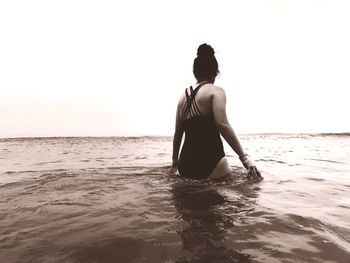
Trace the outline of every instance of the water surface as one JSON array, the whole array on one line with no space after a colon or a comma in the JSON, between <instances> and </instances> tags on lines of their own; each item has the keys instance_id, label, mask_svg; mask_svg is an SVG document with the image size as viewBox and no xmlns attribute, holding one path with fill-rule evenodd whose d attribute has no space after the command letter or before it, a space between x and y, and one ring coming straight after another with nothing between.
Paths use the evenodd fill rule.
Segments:
<instances>
[{"instance_id":1,"label":"water surface","mask_svg":"<svg viewBox=\"0 0 350 263\"><path fill-rule=\"evenodd\" d=\"M225 144L225 149L235 175L219 183L205 180L191 180L169 175L172 142L170 137L48 138L0 139L0 257L2 262L350 262L350 137L345 135L313 135L293 134L289 135L251 135L241 136L241 143L254 158L265 179L259 183L250 182L233 151Z\"/></svg>"}]
</instances>

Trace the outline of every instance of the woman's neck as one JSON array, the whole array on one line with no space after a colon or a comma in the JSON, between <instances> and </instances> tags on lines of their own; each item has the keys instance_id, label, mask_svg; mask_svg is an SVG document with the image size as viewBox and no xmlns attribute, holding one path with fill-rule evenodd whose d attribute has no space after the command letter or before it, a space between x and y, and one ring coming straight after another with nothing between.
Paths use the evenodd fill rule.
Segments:
<instances>
[{"instance_id":1,"label":"woman's neck","mask_svg":"<svg viewBox=\"0 0 350 263\"><path fill-rule=\"evenodd\" d=\"M214 81L215 80L197 80L197 84L206 83L204 82L212 83L213 85Z\"/></svg>"}]
</instances>

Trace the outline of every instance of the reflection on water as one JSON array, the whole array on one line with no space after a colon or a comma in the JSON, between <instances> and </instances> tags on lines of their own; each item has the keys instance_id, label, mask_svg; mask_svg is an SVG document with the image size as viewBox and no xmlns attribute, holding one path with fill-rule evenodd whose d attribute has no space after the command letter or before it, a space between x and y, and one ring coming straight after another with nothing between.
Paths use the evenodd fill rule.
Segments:
<instances>
[{"instance_id":1,"label":"reflection on water","mask_svg":"<svg viewBox=\"0 0 350 263\"><path fill-rule=\"evenodd\" d=\"M179 180L173 184L172 190L175 206L179 214L180 219L184 221L183 227L178 233L182 240L183 248L188 254L177 261L178 262L252 262L251 255L243 253L233 247L226 244L227 236L227 232L235 227L235 221L238 221L240 216L237 211L247 210L254 211L254 200L258 195L258 188L252 186L248 183L243 181L239 182L234 178L229 178L222 182L211 182L207 180L201 180L197 181L189 180ZM229 200L223 191L226 185L233 187L233 195L237 195L235 199ZM249 203L242 200L244 199L249 199ZM236 172L238 177L243 175Z\"/></svg>"}]
</instances>

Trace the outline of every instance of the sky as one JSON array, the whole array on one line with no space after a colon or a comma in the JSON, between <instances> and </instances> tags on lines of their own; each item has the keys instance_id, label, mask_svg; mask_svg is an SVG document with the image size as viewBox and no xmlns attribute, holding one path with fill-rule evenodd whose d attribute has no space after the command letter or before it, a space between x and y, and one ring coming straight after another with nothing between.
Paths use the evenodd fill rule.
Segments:
<instances>
[{"instance_id":1,"label":"sky","mask_svg":"<svg viewBox=\"0 0 350 263\"><path fill-rule=\"evenodd\" d=\"M220 74L214 83L225 89L227 100L227 116L237 134L281 132L287 133L350 132L349 112L350 62L350 0L305 0L187 1L142 0L120 1L64 1L0 1L0 137L51 136L117 136L172 135L174 131L176 106L179 98L186 88L195 83L192 71L193 60L198 46L203 43L212 44L219 64Z\"/></svg>"}]
</instances>

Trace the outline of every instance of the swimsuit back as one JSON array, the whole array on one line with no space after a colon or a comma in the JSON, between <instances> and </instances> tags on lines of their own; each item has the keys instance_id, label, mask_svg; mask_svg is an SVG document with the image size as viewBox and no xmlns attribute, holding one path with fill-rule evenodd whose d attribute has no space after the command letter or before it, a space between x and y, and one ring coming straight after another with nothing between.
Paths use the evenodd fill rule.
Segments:
<instances>
[{"instance_id":1,"label":"swimsuit back","mask_svg":"<svg viewBox=\"0 0 350 263\"><path fill-rule=\"evenodd\" d=\"M185 140L180 154L179 167L180 174L187 177L199 179L200 178L207 178L214 169L221 158L225 156L219 131L214 120L213 115L202 115L195 100L195 97L198 91L206 82L194 89L190 87L191 94L189 95L185 89L186 99L187 99L182 111L182 117L185 133Z\"/></svg>"},{"instance_id":2,"label":"swimsuit back","mask_svg":"<svg viewBox=\"0 0 350 263\"><path fill-rule=\"evenodd\" d=\"M186 100L185 104L183 108L182 114L182 118L183 120L187 120L189 118L201 116L198 106L196 102L195 97L199 90L203 85L207 84L207 82L205 82L196 87L194 91L192 86L190 86L190 92L191 90L190 96L188 93L186 88L185 92L186 96Z\"/></svg>"}]
</instances>

